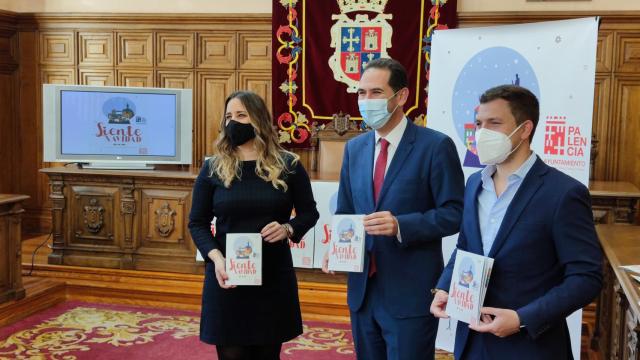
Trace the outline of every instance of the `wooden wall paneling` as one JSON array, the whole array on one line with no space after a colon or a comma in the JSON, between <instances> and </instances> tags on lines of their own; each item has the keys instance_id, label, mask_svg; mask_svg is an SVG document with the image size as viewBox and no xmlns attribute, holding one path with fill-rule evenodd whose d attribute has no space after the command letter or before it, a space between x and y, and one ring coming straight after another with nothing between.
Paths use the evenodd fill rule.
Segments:
<instances>
[{"instance_id":1,"label":"wooden wall paneling","mask_svg":"<svg viewBox=\"0 0 640 360\"><path fill-rule=\"evenodd\" d=\"M15 29L8 30L0 28L0 71L5 72L12 72L16 70L18 66L17 51L17 45L18 45L16 32Z\"/></svg>"},{"instance_id":2,"label":"wooden wall paneling","mask_svg":"<svg viewBox=\"0 0 640 360\"><path fill-rule=\"evenodd\" d=\"M214 33L199 33L197 40L197 62L196 67L201 68L234 69L236 65L236 42L237 40L235 32L216 32Z\"/></svg>"},{"instance_id":3,"label":"wooden wall paneling","mask_svg":"<svg viewBox=\"0 0 640 360\"><path fill-rule=\"evenodd\" d=\"M44 65L75 65L76 54L76 50L74 33L71 31L44 31L40 33L40 63Z\"/></svg>"},{"instance_id":4,"label":"wooden wall paneling","mask_svg":"<svg viewBox=\"0 0 640 360\"><path fill-rule=\"evenodd\" d=\"M614 42L614 35L613 31L609 30L601 30L598 34L597 46L596 61L596 72L608 72L612 71L613 48Z\"/></svg>"},{"instance_id":5,"label":"wooden wall paneling","mask_svg":"<svg viewBox=\"0 0 640 360\"><path fill-rule=\"evenodd\" d=\"M40 78L41 74L38 64L39 35L34 31L19 31L18 36L19 45L18 52L18 57L20 65L18 69L18 77L19 85L17 95L17 142L20 146L15 173L18 178L16 185L16 192L29 195L29 199L24 202L26 211L23 220L23 226L25 230L34 229L50 229L50 215L47 211L42 209L42 203L49 197L42 189L47 190L48 181L45 175L37 173L42 163L42 133L40 108L41 104L39 94ZM41 225L46 221L48 225ZM43 192L45 197L41 198Z\"/></svg>"},{"instance_id":6,"label":"wooden wall paneling","mask_svg":"<svg viewBox=\"0 0 640 360\"><path fill-rule=\"evenodd\" d=\"M105 66L110 67L114 66L114 58L113 33L109 32L78 32L78 49L79 57L78 62L79 66Z\"/></svg>"},{"instance_id":7,"label":"wooden wall paneling","mask_svg":"<svg viewBox=\"0 0 640 360\"><path fill-rule=\"evenodd\" d=\"M611 145L609 141L609 135L610 131L613 127L612 118L609 113L610 107L609 108L611 93L611 76L607 74L597 74L596 77L594 91L594 101L592 131L598 141L598 154L595 160L594 167L592 176L594 180L609 180L613 179L613 175L608 169L608 163L606 154L607 150Z\"/></svg>"},{"instance_id":8,"label":"wooden wall paneling","mask_svg":"<svg viewBox=\"0 0 640 360\"><path fill-rule=\"evenodd\" d=\"M191 71L184 71L162 70L158 70L156 76L157 82L157 86L165 88L193 89L193 81L194 73ZM195 99L195 93L194 95L194 101Z\"/></svg>"},{"instance_id":9,"label":"wooden wall paneling","mask_svg":"<svg viewBox=\"0 0 640 360\"><path fill-rule=\"evenodd\" d=\"M148 67L152 67L154 63L153 59L154 53L154 47L153 32L135 32L123 31L116 34L117 41L116 45L117 61L117 65Z\"/></svg>"},{"instance_id":10,"label":"wooden wall paneling","mask_svg":"<svg viewBox=\"0 0 640 360\"><path fill-rule=\"evenodd\" d=\"M15 171L17 165L16 158L19 154L19 149L16 142L18 129L17 120L17 93L19 81L17 75L18 64L17 57L17 37L15 27L14 18L7 14L0 13L0 132L0 162L7 168L13 170L3 172L0 176L0 193L15 193L16 172Z\"/></svg>"},{"instance_id":11,"label":"wooden wall paneling","mask_svg":"<svg viewBox=\"0 0 640 360\"><path fill-rule=\"evenodd\" d=\"M194 33L169 32L156 33L157 55L157 66L160 67L185 68L192 68L194 63Z\"/></svg>"},{"instance_id":12,"label":"wooden wall paneling","mask_svg":"<svg viewBox=\"0 0 640 360\"><path fill-rule=\"evenodd\" d=\"M116 69L117 79L117 86L142 87L154 87L154 74L153 70L127 69Z\"/></svg>"},{"instance_id":13,"label":"wooden wall paneling","mask_svg":"<svg viewBox=\"0 0 640 360\"><path fill-rule=\"evenodd\" d=\"M640 76L636 75L622 76L614 78L614 90L615 102L611 102L614 107L614 118L616 121L611 135L609 138L609 144L616 144L616 146L611 152L609 158L615 169L616 180L632 182L635 186L640 186L640 161L638 161L640 150L640 143L638 140L638 134L640 134Z\"/></svg>"},{"instance_id":14,"label":"wooden wall paneling","mask_svg":"<svg viewBox=\"0 0 640 360\"><path fill-rule=\"evenodd\" d=\"M616 34L616 57L615 70L616 72L635 73L640 73L640 31L632 31L628 32L618 31Z\"/></svg>"},{"instance_id":15,"label":"wooden wall paneling","mask_svg":"<svg viewBox=\"0 0 640 360\"><path fill-rule=\"evenodd\" d=\"M3 171L0 175L0 193L15 193L14 178L16 172L14 159L19 150L16 146L15 105L14 93L15 89L15 76L10 72L4 72L0 71L0 163L5 165L7 169L13 169L10 171Z\"/></svg>"},{"instance_id":16,"label":"wooden wall paneling","mask_svg":"<svg viewBox=\"0 0 640 360\"><path fill-rule=\"evenodd\" d=\"M238 32L238 57L237 55L238 63L237 68L241 70L263 70L271 68L271 33L242 32Z\"/></svg>"},{"instance_id":17,"label":"wooden wall paneling","mask_svg":"<svg viewBox=\"0 0 640 360\"><path fill-rule=\"evenodd\" d=\"M249 90L254 92L261 96L265 101L271 114L272 112L272 98L271 94L272 78L271 72L258 72L242 71L238 73L238 82L237 89L242 90Z\"/></svg>"},{"instance_id":18,"label":"wooden wall paneling","mask_svg":"<svg viewBox=\"0 0 640 360\"><path fill-rule=\"evenodd\" d=\"M224 112L224 101L227 96L235 90L236 80L236 76L235 72L229 71L214 71L210 72L197 72L197 86L196 90L197 106L194 128L194 151L193 164L199 166L202 162L205 155L213 154L213 144L219 133L221 120Z\"/></svg>"},{"instance_id":19,"label":"wooden wall paneling","mask_svg":"<svg viewBox=\"0 0 640 360\"><path fill-rule=\"evenodd\" d=\"M61 68L41 67L41 83L44 84L76 84L76 72L74 68ZM40 94L40 89L38 89L38 97Z\"/></svg>"},{"instance_id":20,"label":"wooden wall paneling","mask_svg":"<svg viewBox=\"0 0 640 360\"><path fill-rule=\"evenodd\" d=\"M111 86L115 84L114 70L104 69L89 69L79 68L79 83L83 85L102 86Z\"/></svg>"}]
</instances>

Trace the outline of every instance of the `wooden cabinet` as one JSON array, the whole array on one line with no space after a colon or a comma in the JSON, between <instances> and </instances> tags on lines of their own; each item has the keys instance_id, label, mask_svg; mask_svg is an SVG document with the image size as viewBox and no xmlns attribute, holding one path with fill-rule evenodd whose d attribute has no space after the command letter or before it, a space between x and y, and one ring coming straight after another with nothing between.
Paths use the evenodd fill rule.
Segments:
<instances>
[{"instance_id":1,"label":"wooden cabinet","mask_svg":"<svg viewBox=\"0 0 640 360\"><path fill-rule=\"evenodd\" d=\"M18 300L24 298L25 292L22 282L21 247L21 217L23 212L22 203L29 196L21 195L14 195L0 194L0 250L0 287L0 303L12 300Z\"/></svg>"},{"instance_id":2,"label":"wooden cabinet","mask_svg":"<svg viewBox=\"0 0 640 360\"><path fill-rule=\"evenodd\" d=\"M598 225L597 230L605 255L604 266L604 280L598 317L598 326L599 332L592 345L598 349L603 359L639 359L640 343L638 339L640 335L640 292L637 281L630 277L628 273L618 267L622 265L634 265L640 263L640 226L604 225Z\"/></svg>"},{"instance_id":3,"label":"wooden cabinet","mask_svg":"<svg viewBox=\"0 0 640 360\"><path fill-rule=\"evenodd\" d=\"M188 171L120 171L92 170L63 167L42 169L50 178L53 225L53 250L49 258L50 264L195 273L202 273L202 266L195 262L196 249L192 241L187 227L191 201L191 192L196 174Z\"/></svg>"}]
</instances>

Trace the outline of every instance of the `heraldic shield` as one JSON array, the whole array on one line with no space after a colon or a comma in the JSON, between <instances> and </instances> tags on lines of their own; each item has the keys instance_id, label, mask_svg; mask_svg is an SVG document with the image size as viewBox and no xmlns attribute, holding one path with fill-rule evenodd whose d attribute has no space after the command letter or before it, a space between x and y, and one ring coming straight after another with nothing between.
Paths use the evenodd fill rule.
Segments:
<instances>
[{"instance_id":1,"label":"heraldic shield","mask_svg":"<svg viewBox=\"0 0 640 360\"><path fill-rule=\"evenodd\" d=\"M333 72L335 80L346 83L348 93L355 93L363 70L368 62L378 58L388 58L387 49L391 47L392 27L386 20L392 19L392 14L384 14L385 0L367 1L369 0L337 0L342 14L332 15L332 19L337 21L331 28L331 47L335 49L334 53L329 59L328 63ZM368 14L356 14L355 20L350 19L346 13L365 11L378 13L374 19L370 20Z\"/></svg>"}]
</instances>

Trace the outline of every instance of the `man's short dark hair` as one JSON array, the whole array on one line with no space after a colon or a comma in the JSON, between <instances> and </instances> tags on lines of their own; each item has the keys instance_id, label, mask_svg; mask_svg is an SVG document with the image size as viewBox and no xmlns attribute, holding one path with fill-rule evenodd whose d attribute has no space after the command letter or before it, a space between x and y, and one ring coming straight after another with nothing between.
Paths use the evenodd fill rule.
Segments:
<instances>
[{"instance_id":1,"label":"man's short dark hair","mask_svg":"<svg viewBox=\"0 0 640 360\"><path fill-rule=\"evenodd\" d=\"M534 94L526 88L514 85L500 85L486 90L480 97L480 103L484 104L497 99L502 99L508 102L511 112L515 119L518 126L527 120L533 121L533 129L530 135L529 140L531 141L535 132L539 118L539 104L538 100Z\"/></svg>"},{"instance_id":2,"label":"man's short dark hair","mask_svg":"<svg viewBox=\"0 0 640 360\"><path fill-rule=\"evenodd\" d=\"M385 69L389 71L390 75L388 83L395 93L399 90L408 86L407 74L406 70L402 64L395 60L390 58L379 58L369 62L364 69L363 73L372 68L381 69Z\"/></svg>"}]
</instances>

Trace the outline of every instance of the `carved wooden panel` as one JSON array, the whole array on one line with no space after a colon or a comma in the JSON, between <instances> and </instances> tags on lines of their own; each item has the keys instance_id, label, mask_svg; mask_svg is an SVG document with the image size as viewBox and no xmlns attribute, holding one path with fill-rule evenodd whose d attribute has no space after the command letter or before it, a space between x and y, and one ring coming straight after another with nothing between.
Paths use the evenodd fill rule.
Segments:
<instances>
[{"instance_id":1,"label":"carved wooden panel","mask_svg":"<svg viewBox=\"0 0 640 360\"><path fill-rule=\"evenodd\" d=\"M40 62L44 65L75 65L75 51L74 32L57 32L40 32Z\"/></svg>"},{"instance_id":2,"label":"carved wooden panel","mask_svg":"<svg viewBox=\"0 0 640 360\"><path fill-rule=\"evenodd\" d=\"M141 243L136 253L143 253L147 250L156 252L163 251L168 255L176 255L176 251L182 251L186 254L191 254L194 248L186 225L188 222L188 214L190 210L189 197L191 192L187 191L161 189L141 189L141 196L142 209L141 220Z\"/></svg>"},{"instance_id":3,"label":"carved wooden panel","mask_svg":"<svg viewBox=\"0 0 640 360\"><path fill-rule=\"evenodd\" d=\"M640 72L640 33L636 31L632 32L616 32L616 51L617 55L616 60L616 66L615 70L619 72L635 73Z\"/></svg>"},{"instance_id":4,"label":"carved wooden panel","mask_svg":"<svg viewBox=\"0 0 640 360\"><path fill-rule=\"evenodd\" d=\"M192 71L181 71L161 70L157 70L157 86L165 88L193 89L193 77L194 75Z\"/></svg>"},{"instance_id":5,"label":"carved wooden panel","mask_svg":"<svg viewBox=\"0 0 640 360\"><path fill-rule=\"evenodd\" d=\"M66 245L72 248L78 248L89 247L93 249L117 250L120 245L118 240L120 236L115 226L119 208L119 199L118 188L103 186L71 186L66 201L70 203L67 209L70 221L66 239Z\"/></svg>"},{"instance_id":6,"label":"carved wooden panel","mask_svg":"<svg viewBox=\"0 0 640 360\"><path fill-rule=\"evenodd\" d=\"M197 74L197 92L199 95L197 99L197 113L194 136L195 140L194 155L194 163L197 164L201 163L205 155L213 154L213 143L219 134L220 124L223 117L224 109L224 101L227 96L235 90L235 73L229 72L215 71L217 72L201 72Z\"/></svg>"},{"instance_id":7,"label":"carved wooden panel","mask_svg":"<svg viewBox=\"0 0 640 360\"><path fill-rule=\"evenodd\" d=\"M194 59L194 33L181 33L174 32L170 33L157 33L157 67L168 67L189 68L193 67Z\"/></svg>"},{"instance_id":8,"label":"carved wooden panel","mask_svg":"<svg viewBox=\"0 0 640 360\"><path fill-rule=\"evenodd\" d=\"M79 76L80 84L84 85L101 86L107 86L114 85L114 71L112 70L86 69L82 68L79 71Z\"/></svg>"},{"instance_id":9,"label":"carved wooden panel","mask_svg":"<svg viewBox=\"0 0 640 360\"><path fill-rule=\"evenodd\" d=\"M75 70L72 68L50 68L42 67L41 70L41 82L44 84L76 84L75 75Z\"/></svg>"},{"instance_id":10,"label":"carved wooden panel","mask_svg":"<svg viewBox=\"0 0 640 360\"><path fill-rule=\"evenodd\" d=\"M234 32L217 32L215 33L202 33L198 34L197 47L197 68L234 69L236 60L236 37Z\"/></svg>"},{"instance_id":11,"label":"carved wooden panel","mask_svg":"<svg viewBox=\"0 0 640 360\"><path fill-rule=\"evenodd\" d=\"M269 110L271 113L272 107L271 87L272 81L271 72L254 72L244 71L239 73L238 78L238 83L237 87L238 89L254 91L264 99Z\"/></svg>"},{"instance_id":12,"label":"carved wooden panel","mask_svg":"<svg viewBox=\"0 0 640 360\"><path fill-rule=\"evenodd\" d=\"M117 86L144 87L154 87L154 74L152 70L123 70L117 69Z\"/></svg>"},{"instance_id":13,"label":"carved wooden panel","mask_svg":"<svg viewBox=\"0 0 640 360\"><path fill-rule=\"evenodd\" d=\"M78 32L79 52L79 66L114 66L113 49L113 34L109 32Z\"/></svg>"},{"instance_id":14,"label":"carved wooden panel","mask_svg":"<svg viewBox=\"0 0 640 360\"><path fill-rule=\"evenodd\" d=\"M153 44L153 34L150 32L119 32L117 35L117 65L123 65L142 66L149 67L153 66L153 57L154 53Z\"/></svg>"},{"instance_id":15,"label":"carved wooden panel","mask_svg":"<svg viewBox=\"0 0 640 360\"><path fill-rule=\"evenodd\" d=\"M598 141L597 145L598 153L594 163L593 176L593 180L613 180L613 175L608 164L606 153L610 147L609 137L612 126L612 119L609 113L609 108L611 96L611 77L608 75L596 75L594 91L594 95L592 131Z\"/></svg>"},{"instance_id":16,"label":"carved wooden panel","mask_svg":"<svg viewBox=\"0 0 640 360\"><path fill-rule=\"evenodd\" d=\"M246 70L247 69L252 69L259 70L270 69L271 65L271 34L257 34L254 32L238 32L238 69Z\"/></svg>"},{"instance_id":17,"label":"carved wooden panel","mask_svg":"<svg viewBox=\"0 0 640 360\"><path fill-rule=\"evenodd\" d=\"M613 43L614 37L612 31L603 30L599 32L597 44L596 61L596 72L610 72L612 68L613 50Z\"/></svg>"},{"instance_id":18,"label":"carved wooden panel","mask_svg":"<svg viewBox=\"0 0 640 360\"><path fill-rule=\"evenodd\" d=\"M609 160L615 168L616 180L632 182L635 186L640 186L640 161L638 161L638 154L640 154L640 143L637 138L640 133L640 78L636 77L621 77L614 80L614 90L615 102L613 102L615 126L612 126L611 133L608 141L611 146L616 145L616 151L610 151Z\"/></svg>"}]
</instances>

